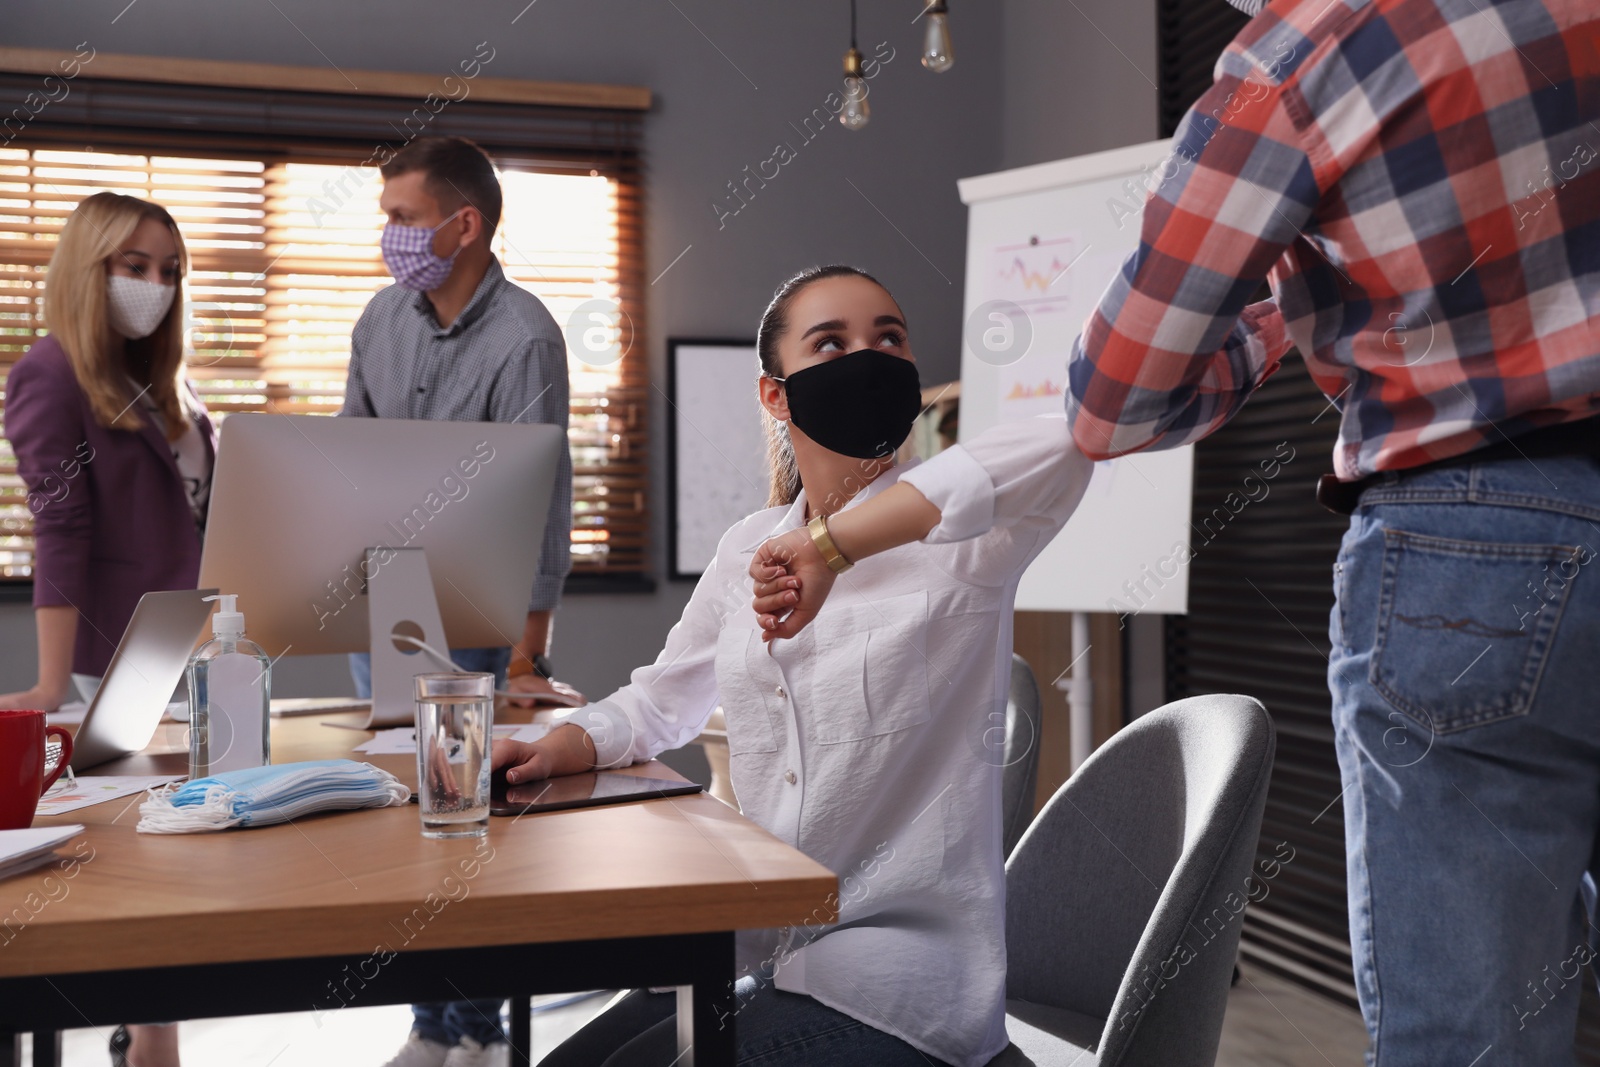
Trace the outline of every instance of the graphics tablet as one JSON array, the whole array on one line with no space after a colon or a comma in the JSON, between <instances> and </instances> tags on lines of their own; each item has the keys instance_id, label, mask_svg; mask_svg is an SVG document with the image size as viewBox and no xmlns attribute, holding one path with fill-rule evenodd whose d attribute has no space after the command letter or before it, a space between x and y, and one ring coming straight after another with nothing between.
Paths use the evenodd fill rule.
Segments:
<instances>
[{"instance_id":1,"label":"graphics tablet","mask_svg":"<svg viewBox=\"0 0 1600 1067\"><path fill-rule=\"evenodd\" d=\"M510 786L497 774L493 780L490 809L492 816L513 816L529 813L569 809L680 795L699 793L703 787L693 782L653 778L615 772L599 771L557 777Z\"/></svg>"}]
</instances>

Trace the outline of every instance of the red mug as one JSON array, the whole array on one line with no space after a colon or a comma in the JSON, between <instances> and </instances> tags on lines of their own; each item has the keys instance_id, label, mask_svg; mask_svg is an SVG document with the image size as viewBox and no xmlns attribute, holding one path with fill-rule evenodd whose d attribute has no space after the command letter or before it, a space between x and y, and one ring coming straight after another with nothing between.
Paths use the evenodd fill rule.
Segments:
<instances>
[{"instance_id":1,"label":"red mug","mask_svg":"<svg viewBox=\"0 0 1600 1067\"><path fill-rule=\"evenodd\" d=\"M0 710L0 830L28 828L31 824L40 798L66 769L72 753L73 741L71 734L60 726L46 725L46 713L41 710ZM61 742L61 754L53 769L46 775L46 736L56 734Z\"/></svg>"}]
</instances>

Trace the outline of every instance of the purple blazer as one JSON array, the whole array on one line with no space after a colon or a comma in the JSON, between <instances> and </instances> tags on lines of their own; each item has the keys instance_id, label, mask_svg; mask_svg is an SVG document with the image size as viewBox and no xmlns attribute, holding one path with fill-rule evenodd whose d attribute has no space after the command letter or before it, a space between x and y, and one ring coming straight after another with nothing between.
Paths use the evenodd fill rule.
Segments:
<instances>
[{"instance_id":1,"label":"purple blazer","mask_svg":"<svg viewBox=\"0 0 1600 1067\"><path fill-rule=\"evenodd\" d=\"M34 344L8 374L3 423L26 488L35 531L34 606L75 606L79 615L73 670L102 676L141 596L149 591L197 587L202 542L170 446L148 416L139 431L104 428L97 422L62 347L48 335ZM209 416L202 415L198 424L214 462L216 433Z\"/></svg>"}]
</instances>

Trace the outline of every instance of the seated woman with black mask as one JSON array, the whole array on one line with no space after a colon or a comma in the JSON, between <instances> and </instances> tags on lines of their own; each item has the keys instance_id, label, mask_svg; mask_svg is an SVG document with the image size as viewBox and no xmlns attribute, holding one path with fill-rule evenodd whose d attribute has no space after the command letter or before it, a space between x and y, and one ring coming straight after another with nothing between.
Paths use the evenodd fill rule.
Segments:
<instances>
[{"instance_id":1,"label":"seated woman with black mask","mask_svg":"<svg viewBox=\"0 0 1600 1067\"><path fill-rule=\"evenodd\" d=\"M856 567L835 556L839 579L817 619L793 640L778 640L751 609L750 561L764 540L805 526L828 556L827 517L903 482L924 494L929 529L939 520L940 486L920 483L915 463L896 467L895 454L921 408L919 381L901 308L881 285L857 268L834 266L804 271L781 286L759 325L757 394L768 418L773 504L729 529L656 662L633 672L631 683L599 703L572 712L544 740L495 743L494 763L513 783L643 760L694 739L719 704L727 720L732 781L744 814L839 875L838 922L740 933L736 1023L739 1061L764 1064L981 1065L1005 1047L1004 877L1001 845L1000 762L992 734L1003 717L1010 665L1012 608L1018 577L1073 513L1093 466L1075 453L1062 416L1029 420L1015 432L985 435L985 447L969 456L993 478L996 529L958 544L913 543L875 556ZM548 1067L669 1063L676 1053L675 998L639 990L601 1015L542 1062Z\"/></svg>"}]
</instances>

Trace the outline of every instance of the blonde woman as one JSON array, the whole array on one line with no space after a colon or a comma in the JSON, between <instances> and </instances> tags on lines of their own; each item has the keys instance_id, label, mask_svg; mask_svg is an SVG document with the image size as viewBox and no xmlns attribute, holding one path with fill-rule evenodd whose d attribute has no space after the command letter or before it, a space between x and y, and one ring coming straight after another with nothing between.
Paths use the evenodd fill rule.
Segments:
<instances>
[{"instance_id":1,"label":"blonde woman","mask_svg":"<svg viewBox=\"0 0 1600 1067\"><path fill-rule=\"evenodd\" d=\"M73 682L86 698L98 683L140 597L150 590L195 588L216 443L212 422L183 375L181 282L188 265L184 243L169 212L156 204L120 194L98 193L83 200L69 217L58 239L46 278L45 315L48 331L10 371L5 398L5 431L16 456L35 530L34 595L38 641L38 675L31 688L0 696L0 706L54 709L67 699ZM135 1026L112 1039L119 1061L138 1067L173 1067L178 1063L176 1026Z\"/></svg>"}]
</instances>

